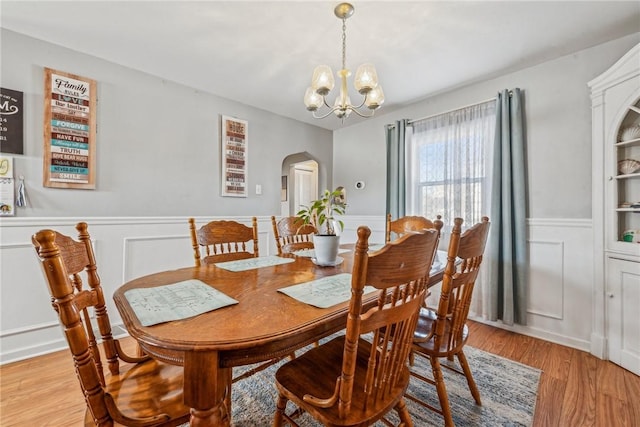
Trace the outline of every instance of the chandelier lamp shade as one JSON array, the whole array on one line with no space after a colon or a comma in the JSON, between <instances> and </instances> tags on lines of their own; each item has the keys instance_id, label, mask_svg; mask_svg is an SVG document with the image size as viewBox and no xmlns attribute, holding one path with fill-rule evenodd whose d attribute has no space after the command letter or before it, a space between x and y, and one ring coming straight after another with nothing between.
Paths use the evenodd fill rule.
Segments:
<instances>
[{"instance_id":1,"label":"chandelier lamp shade","mask_svg":"<svg viewBox=\"0 0 640 427\"><path fill-rule=\"evenodd\" d=\"M312 112L314 118L321 119L326 117L333 113L339 118L343 120L353 112L362 117L372 117L377 109L384 103L384 95L381 87L378 82L377 72L372 64L362 64L357 68L354 79L354 87L363 98L359 105L353 105L348 94L347 80L351 75L351 71L346 68L346 21L354 12L354 7L348 3L341 3L335 7L334 12L337 17L342 20L342 68L337 73L340 83L340 91L333 104L328 104L327 97L334 87L335 83L333 72L328 65L318 65L313 72L311 86L306 89L304 100L307 110ZM323 105L329 109L322 109Z\"/></svg>"}]
</instances>

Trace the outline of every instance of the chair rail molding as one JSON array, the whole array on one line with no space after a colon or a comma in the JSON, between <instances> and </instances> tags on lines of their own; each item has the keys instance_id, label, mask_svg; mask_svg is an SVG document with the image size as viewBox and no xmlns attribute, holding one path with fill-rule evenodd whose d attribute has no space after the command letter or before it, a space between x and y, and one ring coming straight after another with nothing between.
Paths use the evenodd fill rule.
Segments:
<instances>
[{"instance_id":1,"label":"chair rail molding","mask_svg":"<svg viewBox=\"0 0 640 427\"><path fill-rule=\"evenodd\" d=\"M122 324L110 295L126 280L159 271L193 265L193 255L189 235L188 217L95 217L91 218L59 217L1 218L0 223L1 303L0 310L0 364L7 363L62 349L67 347L53 312L48 304L47 289L30 242L31 236L40 229L51 228L69 235L76 235L75 226L79 221L87 221L94 244L109 313L114 327ZM529 218L527 222L528 240L532 254L531 265L533 271L531 287L537 291L529 307L530 324L526 327L516 328L518 332L588 351L598 337L592 336L590 315L583 309L592 305L593 278L591 277L593 245L591 220L564 218ZM356 230L359 225L368 225L372 231L371 242L383 243L385 238L385 215L347 215L342 218L346 226L341 235L341 243L354 243L357 239ZM277 254L269 215L257 217L261 255ZM250 225L251 216L223 217ZM199 223L224 218L214 216L202 216L195 219ZM580 289L579 296L567 298L567 289ZM32 301L28 307L20 301ZM557 299L547 303L548 298Z\"/></svg>"}]
</instances>

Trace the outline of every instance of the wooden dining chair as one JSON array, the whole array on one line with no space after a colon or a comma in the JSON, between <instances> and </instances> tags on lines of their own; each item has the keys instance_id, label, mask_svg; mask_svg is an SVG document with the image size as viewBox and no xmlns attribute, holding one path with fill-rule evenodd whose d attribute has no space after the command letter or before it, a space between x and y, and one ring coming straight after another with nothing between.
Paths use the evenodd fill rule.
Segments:
<instances>
[{"instance_id":1,"label":"wooden dining chair","mask_svg":"<svg viewBox=\"0 0 640 427\"><path fill-rule=\"evenodd\" d=\"M40 230L32 238L51 296L52 305L57 314L70 350L78 379L87 405L84 426L112 426L116 423L128 426L176 426L189 421L189 408L183 405L183 368L156 361L148 356L134 357L125 354L118 341L112 337L111 327L89 234L86 223L82 222L75 226L79 233L78 241L52 230ZM109 370L107 376L103 371L101 353L94 331L93 317L102 342L102 348ZM83 289L85 280L89 289Z\"/></svg>"},{"instance_id":2,"label":"wooden dining chair","mask_svg":"<svg viewBox=\"0 0 640 427\"><path fill-rule=\"evenodd\" d=\"M406 397L442 415L446 426L454 426L441 366L465 376L471 393L477 404L481 405L480 395L463 350L469 335L468 328L466 324L474 286L482 261L490 224L488 217L483 217L481 222L476 224L461 235L462 218L455 218L448 247L447 259L438 306L436 310L422 307L414 336L413 354L429 358L433 378L429 378L412 368L411 373L413 377L436 386L440 407L439 409L407 393ZM461 370L451 364L440 364L440 359L445 358L453 361L454 355L458 360Z\"/></svg>"},{"instance_id":3,"label":"wooden dining chair","mask_svg":"<svg viewBox=\"0 0 640 427\"><path fill-rule=\"evenodd\" d=\"M246 259L259 256L258 241L257 218L252 217L252 227L248 227L235 221L219 220L212 221L197 229L194 218L189 218L190 230L195 262L195 266L235 260ZM284 357L277 357L246 370L232 379L233 383L249 377L282 360ZM231 406L231 396L229 388L226 401L229 411ZM200 247L205 247L205 256L201 259ZM295 358L295 352L292 351L287 357L291 359ZM247 250L252 246L252 251Z\"/></svg>"},{"instance_id":4,"label":"wooden dining chair","mask_svg":"<svg viewBox=\"0 0 640 427\"><path fill-rule=\"evenodd\" d=\"M392 409L396 410L403 426L411 426L412 422L403 397L404 392L409 382L408 358L420 307L425 296L430 268L423 260L432 256L437 247L439 236L436 230L427 230L405 236L373 253L368 254L368 240L371 233L369 227L361 226L357 230L358 237L354 257L351 282L351 297L345 335L333 339L282 365L274 375L279 395L273 426L280 426L285 421L296 427L295 416L301 409L326 426L368 426L383 418ZM363 290L366 285L376 288L377 302L363 307ZM285 409L289 400L298 407L297 411L287 413Z\"/></svg>"},{"instance_id":5,"label":"wooden dining chair","mask_svg":"<svg viewBox=\"0 0 640 427\"><path fill-rule=\"evenodd\" d=\"M385 241L387 242L391 241L392 237L398 238L409 232L413 232L425 229L435 229L440 232L443 226L443 222L440 215L438 215L436 220L431 220L421 216L405 216L392 221L392 217L391 214L387 214L386 223L386 237Z\"/></svg>"},{"instance_id":6,"label":"wooden dining chair","mask_svg":"<svg viewBox=\"0 0 640 427\"><path fill-rule=\"evenodd\" d=\"M192 245L194 253L195 265L208 264L250 258L259 256L257 218L253 216L251 228L235 221L221 220L214 220L196 229L195 218L189 218L190 230ZM201 255L201 248L205 250Z\"/></svg>"},{"instance_id":7,"label":"wooden dining chair","mask_svg":"<svg viewBox=\"0 0 640 427\"><path fill-rule=\"evenodd\" d=\"M284 217L277 221L274 215L271 219L278 255L290 253L299 250L314 248L313 237L317 232L316 228L310 224L304 224L301 219L295 216Z\"/></svg>"}]
</instances>

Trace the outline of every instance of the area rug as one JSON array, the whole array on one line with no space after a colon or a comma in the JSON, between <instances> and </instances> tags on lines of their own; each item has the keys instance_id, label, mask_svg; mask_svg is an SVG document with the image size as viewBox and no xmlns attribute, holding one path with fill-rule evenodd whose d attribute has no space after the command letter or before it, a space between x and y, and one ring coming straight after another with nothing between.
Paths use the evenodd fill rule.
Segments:
<instances>
[{"instance_id":1,"label":"area rug","mask_svg":"<svg viewBox=\"0 0 640 427\"><path fill-rule=\"evenodd\" d=\"M464 376L454 373L447 369L443 370L455 426L530 426L532 423L541 371L471 347L466 345L465 352L481 395L482 406L476 405L469 391ZM274 375L279 363L234 384L232 388L232 427L269 427L272 422L277 394L274 383ZM443 417L407 399L407 405L416 427L444 425ZM435 387L412 378L409 388L409 393L434 405L438 405ZM430 374L429 361L422 357L416 357L414 369ZM306 427L321 426L306 414L297 419L300 425ZM234 369L234 376L249 368L242 367ZM389 420L396 423L395 412L389 415ZM375 427L381 427L385 425L380 422Z\"/></svg>"}]
</instances>

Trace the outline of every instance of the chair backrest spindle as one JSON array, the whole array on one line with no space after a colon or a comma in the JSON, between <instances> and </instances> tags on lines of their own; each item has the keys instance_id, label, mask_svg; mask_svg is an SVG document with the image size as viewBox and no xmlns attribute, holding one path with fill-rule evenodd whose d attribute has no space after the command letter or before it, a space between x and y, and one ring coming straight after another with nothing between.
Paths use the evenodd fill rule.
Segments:
<instances>
[{"instance_id":1,"label":"chair backrest spindle","mask_svg":"<svg viewBox=\"0 0 640 427\"><path fill-rule=\"evenodd\" d=\"M271 217L273 231L277 249L279 255L290 253L299 250L314 248L313 240L313 236L317 231L313 225L309 224L304 224L300 218L293 216L285 217L276 222L275 215Z\"/></svg>"},{"instance_id":2,"label":"chair backrest spindle","mask_svg":"<svg viewBox=\"0 0 640 427\"><path fill-rule=\"evenodd\" d=\"M250 258L259 256L257 218L253 216L251 228L235 221L219 220L213 220L197 229L194 217L189 219L189 225L195 263L196 267L202 264L209 264L226 261ZM203 246L205 255L203 258L199 249Z\"/></svg>"}]
</instances>

